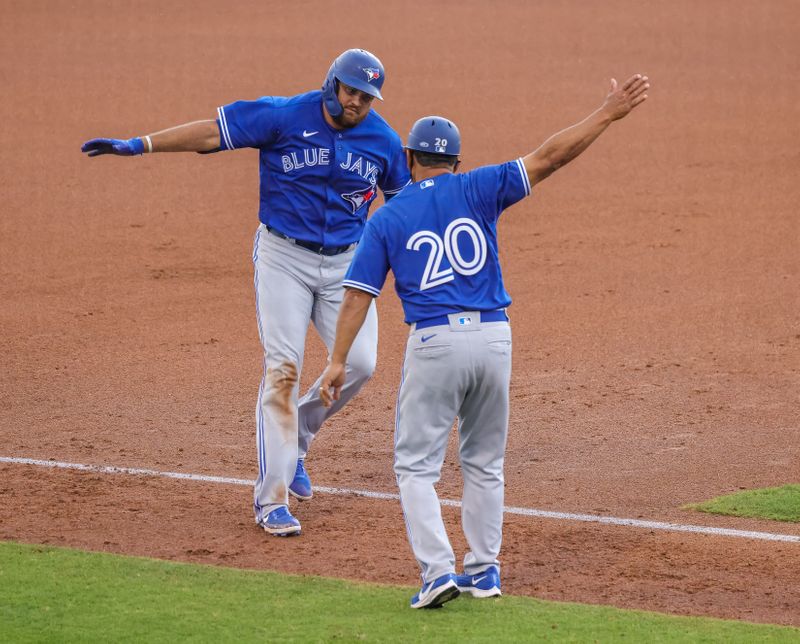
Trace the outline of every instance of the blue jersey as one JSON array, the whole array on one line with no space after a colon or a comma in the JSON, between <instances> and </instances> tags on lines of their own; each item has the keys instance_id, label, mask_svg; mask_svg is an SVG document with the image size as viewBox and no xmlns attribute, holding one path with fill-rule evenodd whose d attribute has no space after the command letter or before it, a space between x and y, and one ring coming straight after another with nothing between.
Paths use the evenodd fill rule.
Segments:
<instances>
[{"instance_id":1,"label":"blue jersey","mask_svg":"<svg viewBox=\"0 0 800 644\"><path fill-rule=\"evenodd\" d=\"M293 238L326 246L338 246L353 243L360 239L370 205L379 187L388 198L402 189L410 180L400 137L373 109L359 125L349 129L335 130L324 120L321 91L313 91L293 97L266 97L253 101L238 101L217 109L222 150L248 147L260 149L260 221Z\"/></svg>"},{"instance_id":2,"label":"blue jersey","mask_svg":"<svg viewBox=\"0 0 800 644\"><path fill-rule=\"evenodd\" d=\"M396 292L402 301L407 323L461 311L490 311L508 306L512 300L504 288L498 255L496 223L503 210L530 194L531 187L522 159L499 165L485 166L464 174L447 173L409 185L395 198L377 211L367 224L343 284L376 295L380 293L389 270L394 272Z\"/></svg>"}]
</instances>

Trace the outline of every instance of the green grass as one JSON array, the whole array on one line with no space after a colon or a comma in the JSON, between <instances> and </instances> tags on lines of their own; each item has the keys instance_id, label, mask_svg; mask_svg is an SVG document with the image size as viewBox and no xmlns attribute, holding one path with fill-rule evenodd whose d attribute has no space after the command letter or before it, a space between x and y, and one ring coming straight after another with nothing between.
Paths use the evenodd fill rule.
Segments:
<instances>
[{"instance_id":1,"label":"green grass","mask_svg":"<svg viewBox=\"0 0 800 644\"><path fill-rule=\"evenodd\" d=\"M407 607L413 588L352 583L331 579L193 565L13 543L0 543L0 641L25 642L144 642L196 641L201 642L358 642L508 642L519 641L634 642L799 642L800 629L703 618L688 618L604 607L548 602L525 597L505 597L495 600L457 599L439 610L413 610Z\"/></svg>"},{"instance_id":2,"label":"green grass","mask_svg":"<svg viewBox=\"0 0 800 644\"><path fill-rule=\"evenodd\" d=\"M800 522L800 484L790 484L779 487L749 490L718 497L701 503L689 504L684 507L710 513L757 518L762 518L790 522Z\"/></svg>"}]
</instances>

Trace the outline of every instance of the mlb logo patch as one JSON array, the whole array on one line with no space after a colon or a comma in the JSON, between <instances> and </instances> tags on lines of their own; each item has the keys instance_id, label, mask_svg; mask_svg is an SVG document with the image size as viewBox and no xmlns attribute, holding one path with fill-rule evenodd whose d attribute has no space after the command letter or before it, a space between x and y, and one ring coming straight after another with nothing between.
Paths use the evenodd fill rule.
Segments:
<instances>
[{"instance_id":1,"label":"mlb logo patch","mask_svg":"<svg viewBox=\"0 0 800 644\"><path fill-rule=\"evenodd\" d=\"M472 323L472 318L468 316L463 316L465 317L459 317L458 320L458 324L464 326L473 324Z\"/></svg>"}]
</instances>

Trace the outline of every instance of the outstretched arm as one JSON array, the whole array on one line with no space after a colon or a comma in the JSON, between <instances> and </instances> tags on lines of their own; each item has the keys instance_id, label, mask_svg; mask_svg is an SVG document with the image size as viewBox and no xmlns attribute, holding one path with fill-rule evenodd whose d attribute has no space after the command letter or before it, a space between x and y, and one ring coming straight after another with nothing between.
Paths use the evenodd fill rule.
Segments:
<instances>
[{"instance_id":1,"label":"outstretched arm","mask_svg":"<svg viewBox=\"0 0 800 644\"><path fill-rule=\"evenodd\" d=\"M333 401L339 399L341 389L345 382L345 365L347 356L354 341L363 324L373 298L372 294L353 288L347 288L338 314L335 342L329 363L323 374L320 389L320 397L325 407L330 407Z\"/></svg>"},{"instance_id":2,"label":"outstretched arm","mask_svg":"<svg viewBox=\"0 0 800 644\"><path fill-rule=\"evenodd\" d=\"M545 179L558 169L582 153L599 137L613 121L623 118L647 98L646 90L650 87L647 75L635 74L619 88L616 79L611 80L611 87L603 105L582 121L551 136L537 149L522 159L532 186Z\"/></svg>"},{"instance_id":3,"label":"outstretched arm","mask_svg":"<svg viewBox=\"0 0 800 644\"><path fill-rule=\"evenodd\" d=\"M82 151L91 157L106 154L129 156L150 152L181 152L185 151L202 152L208 152L216 150L220 147L220 138L219 129L215 120L203 120L188 123L167 129L151 134L126 140L99 138L90 140L83 144Z\"/></svg>"}]
</instances>

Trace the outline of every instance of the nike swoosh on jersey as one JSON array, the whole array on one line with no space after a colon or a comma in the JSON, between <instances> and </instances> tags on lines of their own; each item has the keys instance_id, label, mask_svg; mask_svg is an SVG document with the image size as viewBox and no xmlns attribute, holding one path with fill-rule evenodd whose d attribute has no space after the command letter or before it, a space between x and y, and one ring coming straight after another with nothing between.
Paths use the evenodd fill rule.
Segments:
<instances>
[{"instance_id":1,"label":"nike swoosh on jersey","mask_svg":"<svg viewBox=\"0 0 800 644\"><path fill-rule=\"evenodd\" d=\"M439 334L432 334L428 336L424 336L424 334L421 338L422 343L426 342L437 335Z\"/></svg>"},{"instance_id":2,"label":"nike swoosh on jersey","mask_svg":"<svg viewBox=\"0 0 800 644\"><path fill-rule=\"evenodd\" d=\"M305 130L303 132L303 136L305 137L309 137L319 133L318 131L313 131L309 132Z\"/></svg>"}]
</instances>

